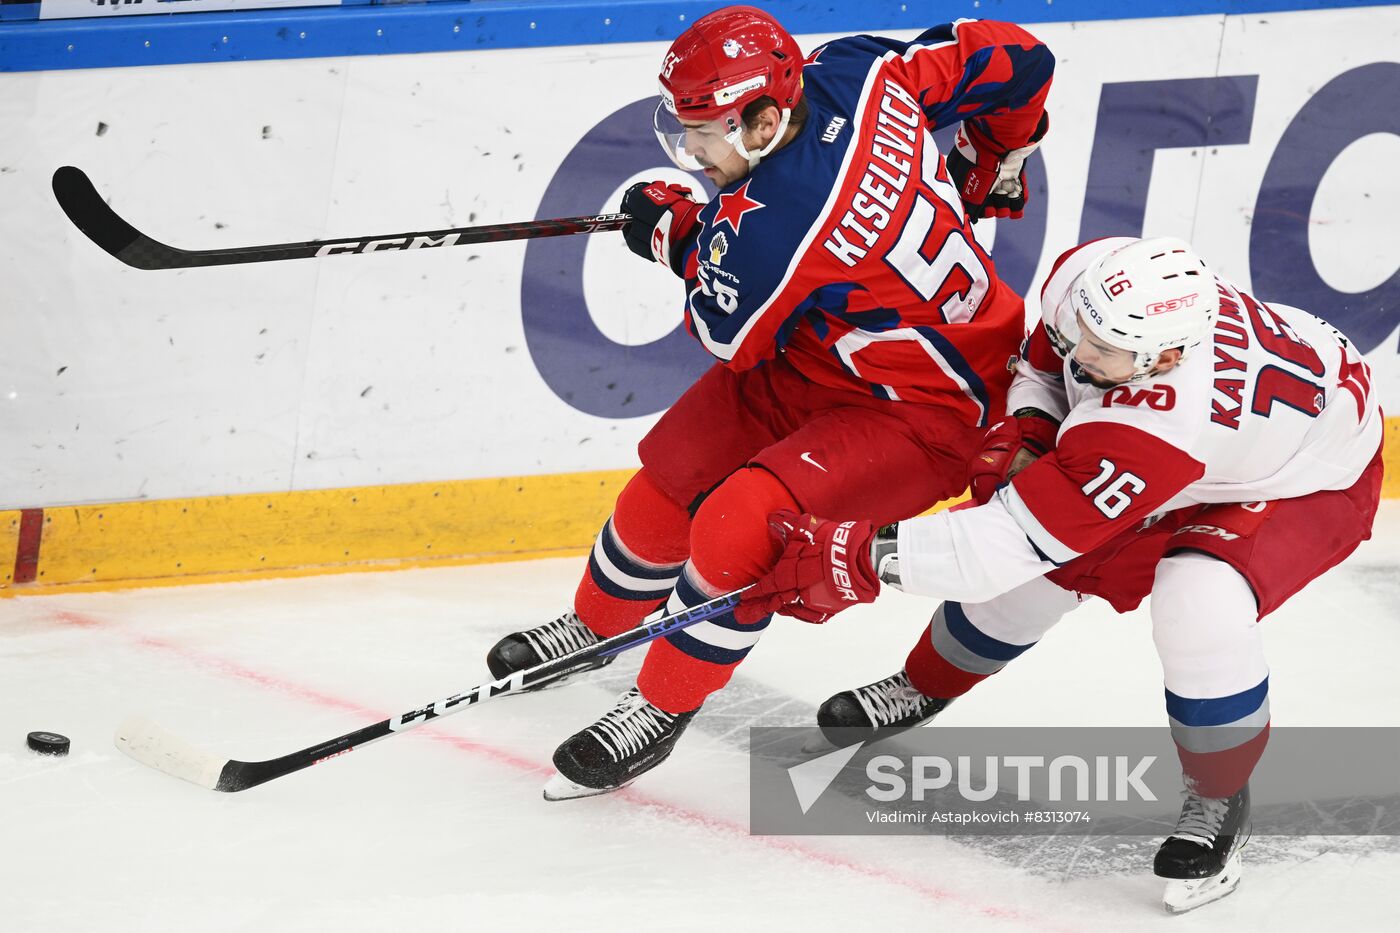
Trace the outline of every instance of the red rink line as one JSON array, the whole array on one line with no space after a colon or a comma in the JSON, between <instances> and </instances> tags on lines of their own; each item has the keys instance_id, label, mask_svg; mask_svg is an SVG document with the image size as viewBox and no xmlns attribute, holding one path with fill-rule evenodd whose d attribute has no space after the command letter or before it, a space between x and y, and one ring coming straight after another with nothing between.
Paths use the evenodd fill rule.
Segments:
<instances>
[{"instance_id":1,"label":"red rink line","mask_svg":"<svg viewBox=\"0 0 1400 933\"><path fill-rule=\"evenodd\" d=\"M751 835L744 825L646 795L633 785L611 796L674 821L686 823L720 835L770 848L791 856L901 888L945 906L960 908L981 916L1041 930L1058 931L1073 929L1047 922L1047 918L1014 909L990 905L912 877L870 866L781 837ZM180 658L197 669L257 685L314 705L351 713L367 723L382 720L390 715L244 666L161 638L129 633L94 616L69 610L53 612L54 620L65 625L86 628L99 628L143 649ZM424 726L415 731L438 742L489 760L523 774L542 777L553 774L553 768L507 751Z\"/></svg>"}]
</instances>

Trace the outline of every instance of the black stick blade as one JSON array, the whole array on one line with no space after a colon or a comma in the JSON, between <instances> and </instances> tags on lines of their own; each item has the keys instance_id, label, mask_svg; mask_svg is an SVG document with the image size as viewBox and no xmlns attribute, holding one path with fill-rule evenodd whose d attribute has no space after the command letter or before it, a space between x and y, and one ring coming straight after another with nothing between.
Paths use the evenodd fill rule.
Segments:
<instances>
[{"instance_id":1,"label":"black stick blade","mask_svg":"<svg viewBox=\"0 0 1400 933\"><path fill-rule=\"evenodd\" d=\"M475 687L305 749L270 760L250 762L224 758L200 751L146 718L133 717L120 725L113 739L117 747L139 763L211 790L229 793L238 792L334 758L374 742L500 696L525 692L596 658L610 656L667 635L730 610L739 604L744 588L647 623L571 653Z\"/></svg>"},{"instance_id":2,"label":"black stick blade","mask_svg":"<svg viewBox=\"0 0 1400 933\"><path fill-rule=\"evenodd\" d=\"M52 179L52 187L58 203L71 222L95 244L119 260L133 267L148 270L172 266L168 256L176 251L142 234L113 211L84 172L74 166L63 166L56 170Z\"/></svg>"},{"instance_id":3,"label":"black stick blade","mask_svg":"<svg viewBox=\"0 0 1400 933\"><path fill-rule=\"evenodd\" d=\"M174 248L142 234L110 208L85 173L72 165L56 169L51 183L58 202L70 221L98 246L126 265L145 270L178 269L322 257L332 255L395 251L620 230L632 220L624 213L549 219L354 238L194 250Z\"/></svg>"}]
</instances>

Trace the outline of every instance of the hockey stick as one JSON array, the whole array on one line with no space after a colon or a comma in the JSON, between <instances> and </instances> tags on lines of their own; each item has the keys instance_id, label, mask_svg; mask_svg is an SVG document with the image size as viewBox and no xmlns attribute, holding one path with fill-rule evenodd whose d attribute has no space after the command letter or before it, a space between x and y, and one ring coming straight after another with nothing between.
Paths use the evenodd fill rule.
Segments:
<instances>
[{"instance_id":1,"label":"hockey stick","mask_svg":"<svg viewBox=\"0 0 1400 933\"><path fill-rule=\"evenodd\" d=\"M242 791L349 752L379 740L498 697L518 693L548 681L582 663L620 653L721 614L737 606L744 588L658 619L563 656L501 678L319 744L273 759L253 762L222 758L200 751L147 719L136 717L123 722L114 736L115 746L140 763L215 791L230 792Z\"/></svg>"},{"instance_id":2,"label":"hockey stick","mask_svg":"<svg viewBox=\"0 0 1400 933\"><path fill-rule=\"evenodd\" d=\"M51 182L56 199L72 223L98 246L125 264L144 270L171 269L275 261L333 255L428 248L619 230L632 220L629 214L619 213L445 229L356 238L202 250L186 250L172 247L146 236L118 215L104 200L86 174L75 166L62 166L55 171Z\"/></svg>"}]
</instances>

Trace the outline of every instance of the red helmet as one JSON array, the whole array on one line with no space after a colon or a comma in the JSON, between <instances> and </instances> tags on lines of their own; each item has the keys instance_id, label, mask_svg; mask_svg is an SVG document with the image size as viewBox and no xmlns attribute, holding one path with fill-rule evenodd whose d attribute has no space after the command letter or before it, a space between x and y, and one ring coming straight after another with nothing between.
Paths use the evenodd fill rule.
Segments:
<instances>
[{"instance_id":1,"label":"red helmet","mask_svg":"<svg viewBox=\"0 0 1400 933\"><path fill-rule=\"evenodd\" d=\"M800 100L803 56L796 42L773 17L758 8L747 6L729 6L703 16L674 41L664 58L659 79L665 108L679 118L707 122L766 95L776 100L780 109L789 110Z\"/></svg>"}]
</instances>

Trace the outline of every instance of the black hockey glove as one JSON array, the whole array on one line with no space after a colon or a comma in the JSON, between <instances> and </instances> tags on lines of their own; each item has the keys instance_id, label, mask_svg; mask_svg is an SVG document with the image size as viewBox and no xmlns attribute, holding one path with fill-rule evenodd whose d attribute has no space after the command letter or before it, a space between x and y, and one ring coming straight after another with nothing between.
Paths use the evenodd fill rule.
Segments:
<instances>
[{"instance_id":1,"label":"black hockey glove","mask_svg":"<svg viewBox=\"0 0 1400 933\"><path fill-rule=\"evenodd\" d=\"M679 185L656 181L648 183L637 182L624 193L620 209L634 219L622 229L628 247L640 257L665 264L679 276L685 274L680 262L698 226L698 216L703 206L692 199L692 189Z\"/></svg>"}]
</instances>

